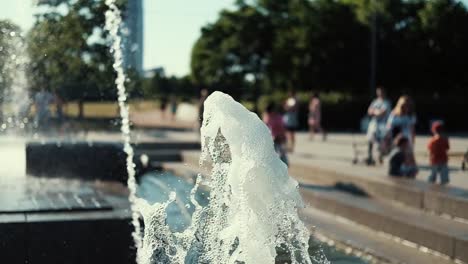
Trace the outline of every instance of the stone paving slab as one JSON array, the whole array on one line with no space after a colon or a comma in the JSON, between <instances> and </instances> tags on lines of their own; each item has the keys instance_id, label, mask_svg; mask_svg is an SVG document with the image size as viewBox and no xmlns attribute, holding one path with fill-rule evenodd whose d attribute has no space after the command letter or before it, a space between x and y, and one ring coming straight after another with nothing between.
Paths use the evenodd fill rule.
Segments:
<instances>
[{"instance_id":1,"label":"stone paving slab","mask_svg":"<svg viewBox=\"0 0 468 264\"><path fill-rule=\"evenodd\" d=\"M107 191L100 190L100 187L95 185L91 182L84 182L77 180L55 179L43 179L26 176L22 178L8 178L0 183L0 214L3 220L7 219L5 215L12 215L10 217L27 213L56 212L91 211L95 210L100 211L113 210L113 205L107 199L106 195ZM126 199L126 194L122 188L120 194L116 196ZM116 183L106 183L110 185L116 185ZM110 200L115 203L115 198L114 198Z\"/></svg>"},{"instance_id":2,"label":"stone paving slab","mask_svg":"<svg viewBox=\"0 0 468 264\"><path fill-rule=\"evenodd\" d=\"M77 211L104 210L111 210L112 208L110 204L99 194L88 195L90 194L79 194L71 192L39 193L25 193L21 194L6 191L1 195L8 198L0 200L0 214L11 213L43 212Z\"/></svg>"}]
</instances>

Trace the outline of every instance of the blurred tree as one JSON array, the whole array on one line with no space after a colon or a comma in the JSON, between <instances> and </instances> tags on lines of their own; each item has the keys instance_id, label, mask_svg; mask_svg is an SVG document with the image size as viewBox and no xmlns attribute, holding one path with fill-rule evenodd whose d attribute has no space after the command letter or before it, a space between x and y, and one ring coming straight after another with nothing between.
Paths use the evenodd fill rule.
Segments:
<instances>
[{"instance_id":1,"label":"blurred tree","mask_svg":"<svg viewBox=\"0 0 468 264\"><path fill-rule=\"evenodd\" d=\"M189 100L193 98L198 96L198 90L196 86L194 86L190 76L177 77L175 76L167 76L161 71L156 71L153 77L142 80L143 91L143 95L148 98L163 98L167 99L172 96L178 97L183 100Z\"/></svg>"},{"instance_id":2,"label":"blurred tree","mask_svg":"<svg viewBox=\"0 0 468 264\"><path fill-rule=\"evenodd\" d=\"M240 6L238 10L234 11L229 11L225 10L221 12L220 17L215 23L208 25L202 29L202 35L195 44L192 51L191 70L191 77L196 85L229 92L233 96L238 97L245 92L250 92L254 97L260 86L264 77L265 69L268 63L267 54L271 51L272 37L273 30L266 16L254 7L245 4ZM254 91L243 91L243 88L248 82L253 84Z\"/></svg>"},{"instance_id":3,"label":"blurred tree","mask_svg":"<svg viewBox=\"0 0 468 264\"><path fill-rule=\"evenodd\" d=\"M251 97L252 91L257 91L259 86L266 93L274 89L319 90L332 90L364 95L369 93L368 78L370 73L371 27L376 27L376 82L383 84L396 94L403 92L432 94L440 92L460 91L468 86L468 76L462 72L468 67L468 12L466 6L455 0L290 0L286 1L266 0L247 1L237 0L235 10L221 12L217 21L204 27L201 35L193 47L191 65L191 78L198 85L227 91L235 96Z\"/></svg>"},{"instance_id":4,"label":"blurred tree","mask_svg":"<svg viewBox=\"0 0 468 264\"><path fill-rule=\"evenodd\" d=\"M85 0L75 1L40 1L41 5L47 6L48 12L39 14L36 22L28 35L28 52L31 59L30 76L30 83L34 91L43 87L59 93L67 100L78 100L81 106L80 116L82 116L82 105L84 100L107 100L116 98L114 86L115 74L112 67L113 59L109 51L109 38L104 30L106 5L105 1ZM130 70L128 85L130 89L129 94L134 94L139 81L138 75ZM119 4L123 9L126 1L122 0Z\"/></svg>"},{"instance_id":5,"label":"blurred tree","mask_svg":"<svg viewBox=\"0 0 468 264\"><path fill-rule=\"evenodd\" d=\"M281 1L263 0L249 4L245 1L237 1L238 9L234 11L223 11L218 20L202 29L202 34L194 46L191 60L192 78L196 83L209 87L215 86L217 90L229 83L233 83L235 88L228 89L231 94L245 93L241 87L246 87L258 92L261 88L265 92L275 89L293 89L301 90L322 88L335 89L353 88L359 90L365 75L367 52L367 38L365 26L358 22L352 10L348 5L328 0L319 0L315 1L301 0Z\"/></svg>"},{"instance_id":6,"label":"blurred tree","mask_svg":"<svg viewBox=\"0 0 468 264\"><path fill-rule=\"evenodd\" d=\"M419 75L423 89L430 92L447 95L451 93L462 94L467 91L468 83L468 76L465 71L468 67L468 11L465 5L458 1L452 0L432 0L425 3L424 8L420 9L418 13L421 28L418 31L421 37L417 47L422 53L421 67L423 71Z\"/></svg>"}]
</instances>

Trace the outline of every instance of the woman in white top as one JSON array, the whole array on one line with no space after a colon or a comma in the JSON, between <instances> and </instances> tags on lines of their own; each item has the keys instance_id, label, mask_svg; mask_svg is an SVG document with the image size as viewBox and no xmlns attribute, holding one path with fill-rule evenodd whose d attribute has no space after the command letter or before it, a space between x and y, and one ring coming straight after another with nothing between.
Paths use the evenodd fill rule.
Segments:
<instances>
[{"instance_id":1,"label":"woman in white top","mask_svg":"<svg viewBox=\"0 0 468 264\"><path fill-rule=\"evenodd\" d=\"M412 101L409 96L401 96L398 101L395 107L391 113L388 119L387 124L387 130L391 133L395 133L396 130L409 140L411 146L414 146L416 117L414 113L414 109ZM397 135L392 135L393 138Z\"/></svg>"},{"instance_id":2,"label":"woman in white top","mask_svg":"<svg viewBox=\"0 0 468 264\"><path fill-rule=\"evenodd\" d=\"M401 96L398 101L397 104L391 113L388 119L387 124L387 128L392 137L400 136L408 139L409 145L408 149L405 153L405 159L404 163L401 168L404 172L404 173L415 177L418 172L418 167L414 155L415 131L416 117L414 113L414 109L412 101L409 96Z\"/></svg>"}]
</instances>

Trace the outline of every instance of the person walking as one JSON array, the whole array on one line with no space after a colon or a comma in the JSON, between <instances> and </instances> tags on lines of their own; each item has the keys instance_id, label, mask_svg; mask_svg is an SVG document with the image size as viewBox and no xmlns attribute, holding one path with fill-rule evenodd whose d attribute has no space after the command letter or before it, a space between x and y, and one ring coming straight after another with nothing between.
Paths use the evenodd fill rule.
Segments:
<instances>
[{"instance_id":1,"label":"person walking","mask_svg":"<svg viewBox=\"0 0 468 264\"><path fill-rule=\"evenodd\" d=\"M447 153L450 147L448 138L445 136L443 122L437 121L432 124L431 129L433 136L429 141L427 147L429 151L431 171L431 173L428 178L429 183L435 183L437 178L438 173L440 176L440 184L443 185L449 183L449 170L447 165L448 163L448 155Z\"/></svg>"},{"instance_id":2,"label":"person walking","mask_svg":"<svg viewBox=\"0 0 468 264\"><path fill-rule=\"evenodd\" d=\"M287 99L284 103L284 108L285 112L283 118L284 123L286 128L287 143L289 144L288 150L293 153L295 144L295 133L297 130L299 125L298 114L298 107L299 109L298 101L296 95L294 91L290 91Z\"/></svg>"},{"instance_id":3,"label":"person walking","mask_svg":"<svg viewBox=\"0 0 468 264\"><path fill-rule=\"evenodd\" d=\"M274 146L275 151L277 152L281 160L288 166L288 161L287 154L285 149L286 137L286 131L281 114L279 113L278 108L274 103L270 103L267 107L265 112L262 118L265 123L270 130L273 138Z\"/></svg>"},{"instance_id":4,"label":"person walking","mask_svg":"<svg viewBox=\"0 0 468 264\"><path fill-rule=\"evenodd\" d=\"M170 100L171 117L171 120L174 121L175 121L176 117L177 109L177 97L176 99L175 95L171 95Z\"/></svg>"},{"instance_id":5,"label":"person walking","mask_svg":"<svg viewBox=\"0 0 468 264\"><path fill-rule=\"evenodd\" d=\"M34 98L35 114L35 124L37 128L44 129L48 127L50 115L49 105L53 102L53 98L52 94L42 87L41 90L35 94Z\"/></svg>"},{"instance_id":6,"label":"person walking","mask_svg":"<svg viewBox=\"0 0 468 264\"><path fill-rule=\"evenodd\" d=\"M386 133L386 122L391 110L391 106L390 102L386 98L385 90L382 86L376 87L376 97L371 103L369 107L367 112L370 119L367 131L368 147L368 156L366 162L370 165L375 164L373 153L374 143L377 144L379 151L379 162L382 163L383 161L382 143Z\"/></svg>"},{"instance_id":7,"label":"person walking","mask_svg":"<svg viewBox=\"0 0 468 264\"><path fill-rule=\"evenodd\" d=\"M318 93L314 93L312 96L311 100L309 102L309 110L308 121L310 137L310 140L313 140L314 136L316 132L322 133L323 141L327 140L326 139L326 134L321 125L322 112L321 109L321 102Z\"/></svg>"},{"instance_id":8,"label":"person walking","mask_svg":"<svg viewBox=\"0 0 468 264\"><path fill-rule=\"evenodd\" d=\"M166 118L167 107L168 101L166 96L163 96L160 101L160 114L162 119L165 120Z\"/></svg>"}]
</instances>

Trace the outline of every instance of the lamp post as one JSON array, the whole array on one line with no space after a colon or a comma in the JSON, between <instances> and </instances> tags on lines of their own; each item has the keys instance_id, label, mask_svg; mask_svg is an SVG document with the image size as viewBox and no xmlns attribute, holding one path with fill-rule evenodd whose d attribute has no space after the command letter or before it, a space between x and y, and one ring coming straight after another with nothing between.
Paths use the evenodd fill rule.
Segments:
<instances>
[{"instance_id":1,"label":"lamp post","mask_svg":"<svg viewBox=\"0 0 468 264\"><path fill-rule=\"evenodd\" d=\"M370 47L370 68L369 89L371 98L373 97L376 85L376 74L377 68L376 70L377 58L377 13L375 5L375 0L371 0L371 7L372 13L371 18Z\"/></svg>"}]
</instances>

